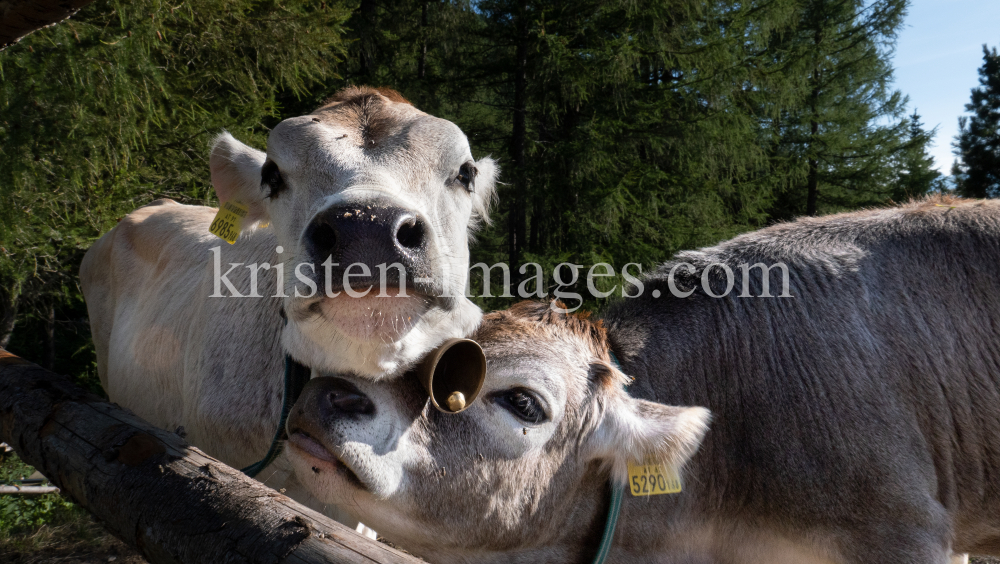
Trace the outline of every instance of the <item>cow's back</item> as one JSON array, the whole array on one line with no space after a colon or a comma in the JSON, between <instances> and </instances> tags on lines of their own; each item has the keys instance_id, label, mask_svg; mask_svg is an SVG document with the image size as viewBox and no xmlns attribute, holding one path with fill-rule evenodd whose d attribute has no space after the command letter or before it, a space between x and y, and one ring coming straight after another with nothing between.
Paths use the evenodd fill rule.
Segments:
<instances>
[{"instance_id":1,"label":"cow's back","mask_svg":"<svg viewBox=\"0 0 1000 564\"><path fill-rule=\"evenodd\" d=\"M671 298L666 278L673 262L647 280L644 297L622 302L605 316L628 373L637 378L632 394L671 404L707 406L713 413L713 426L689 469L698 506L688 509L704 517L725 515L733 531L748 521L790 538L880 539L871 546L836 546L832 551L877 561L883 555L907 561L934 561L920 547L948 542L954 532L957 552L995 551L1000 545L1000 406L1000 203L934 200L897 208L806 219L765 229L701 251L680 254L677 260L695 265L695 273L676 277L684 289L700 284L701 271L711 263L726 263L734 272L735 289L728 298L713 299L699 289L688 299ZM738 298L742 284L740 263L788 264L791 298ZM771 271L771 294L779 294L780 276ZM751 295L760 295L759 279L751 283ZM651 298L654 288L665 297Z\"/></svg>"}]
</instances>

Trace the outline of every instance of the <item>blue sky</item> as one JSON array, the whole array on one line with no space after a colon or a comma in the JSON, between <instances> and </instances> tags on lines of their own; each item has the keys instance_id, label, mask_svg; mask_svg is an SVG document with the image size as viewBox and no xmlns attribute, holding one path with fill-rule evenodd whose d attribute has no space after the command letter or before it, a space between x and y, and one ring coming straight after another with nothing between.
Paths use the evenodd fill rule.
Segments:
<instances>
[{"instance_id":1,"label":"blue sky","mask_svg":"<svg viewBox=\"0 0 1000 564\"><path fill-rule=\"evenodd\" d=\"M969 102L971 89L978 85L978 69L982 63L982 45L986 42L991 48L1000 44L1000 0L912 0L903 30L899 35L895 57L895 87L910 97L909 111L916 108L927 128L939 126L930 152L935 159L935 166L945 174L949 174L954 157L951 152L951 143L958 130L958 117L965 114L964 105Z\"/></svg>"}]
</instances>

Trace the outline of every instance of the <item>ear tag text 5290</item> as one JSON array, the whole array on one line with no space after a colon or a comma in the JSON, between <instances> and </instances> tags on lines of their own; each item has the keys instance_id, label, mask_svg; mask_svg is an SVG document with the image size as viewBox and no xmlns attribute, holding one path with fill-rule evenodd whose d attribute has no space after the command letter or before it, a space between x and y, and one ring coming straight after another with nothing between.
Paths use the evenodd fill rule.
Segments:
<instances>
[{"instance_id":1,"label":"ear tag text 5290","mask_svg":"<svg viewBox=\"0 0 1000 564\"><path fill-rule=\"evenodd\" d=\"M629 485L630 492L634 496L645 496L678 493L682 491L681 481L677 472L674 468L654 463L635 464L630 461L628 463Z\"/></svg>"},{"instance_id":2,"label":"ear tag text 5290","mask_svg":"<svg viewBox=\"0 0 1000 564\"><path fill-rule=\"evenodd\" d=\"M248 207L239 202L233 201L227 201L220 206L219 210L212 223L209 232L221 238L230 244L234 244L241 232L243 222L247 216L249 211Z\"/></svg>"}]
</instances>

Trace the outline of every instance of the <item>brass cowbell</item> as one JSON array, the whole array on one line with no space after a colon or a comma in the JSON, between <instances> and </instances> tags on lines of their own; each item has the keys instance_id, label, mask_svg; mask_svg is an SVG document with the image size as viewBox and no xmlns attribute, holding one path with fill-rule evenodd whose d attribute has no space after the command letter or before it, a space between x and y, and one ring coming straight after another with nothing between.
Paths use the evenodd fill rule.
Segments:
<instances>
[{"instance_id":1,"label":"brass cowbell","mask_svg":"<svg viewBox=\"0 0 1000 564\"><path fill-rule=\"evenodd\" d=\"M466 409L476 400L484 383L486 372L486 359L481 347L473 340L456 338L447 341L429 353L416 369L418 378L429 394L432 404L439 410L446 413L457 413Z\"/></svg>"}]
</instances>

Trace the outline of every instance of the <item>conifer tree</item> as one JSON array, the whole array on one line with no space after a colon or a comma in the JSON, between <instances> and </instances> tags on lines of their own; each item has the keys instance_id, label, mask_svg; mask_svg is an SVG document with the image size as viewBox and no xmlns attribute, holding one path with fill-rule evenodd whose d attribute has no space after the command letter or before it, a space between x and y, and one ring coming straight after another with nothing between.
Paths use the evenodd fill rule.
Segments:
<instances>
[{"instance_id":1,"label":"conifer tree","mask_svg":"<svg viewBox=\"0 0 1000 564\"><path fill-rule=\"evenodd\" d=\"M516 278L518 262L539 262L549 274L559 262L653 265L681 249L709 244L778 219L906 199L940 183L925 152L932 133L903 115L904 97L891 89L890 55L908 0L440 0L358 0L352 3L197 0L178 6L145 0L132 4L99 1L58 27L40 31L0 54L0 215L0 288L0 340L14 303L20 320L43 325L55 303L57 320L81 314L74 274L85 247L119 217L155 197L168 196L188 202L211 202L206 160L210 136L225 127L248 143L262 146L268 128L285 116L307 112L347 83L394 87L423 111L455 122L469 137L476 158L490 153L501 164L500 204L472 250L474 262L509 262ZM24 300L3 299L24 290Z\"/></svg>"},{"instance_id":2,"label":"conifer tree","mask_svg":"<svg viewBox=\"0 0 1000 564\"><path fill-rule=\"evenodd\" d=\"M327 81L325 90L331 90L347 84L385 86L398 90L419 108L429 113L450 119L476 97L475 88L470 93L468 86L473 83L473 77L483 79L483 73L479 66L485 57L478 51L485 25L482 17L465 0L451 1L407 0L363 0L353 11L345 26L346 57L338 76Z\"/></svg>"},{"instance_id":3,"label":"conifer tree","mask_svg":"<svg viewBox=\"0 0 1000 564\"><path fill-rule=\"evenodd\" d=\"M52 335L55 319L86 318L76 280L80 259L93 240L114 225L116 219L155 198L164 196L191 203L214 202L206 161L211 138L224 129L261 148L268 128L282 118L281 100L321 98L311 90L334 75L344 47L342 26L350 12L336 1L198 0L177 5L155 0L95 2L66 22L34 33L0 53L0 215L0 342L10 337L9 312L16 310L21 323L45 325L42 335ZM17 347L33 347L38 338L25 338ZM42 351L27 357L41 358Z\"/></svg>"},{"instance_id":4,"label":"conifer tree","mask_svg":"<svg viewBox=\"0 0 1000 564\"><path fill-rule=\"evenodd\" d=\"M959 118L960 131L953 146L958 160L954 165L952 173L955 180L957 192L963 196L979 198L994 198L1000 196L1000 57L995 46L992 50L983 45L984 62L979 71L979 86L973 89L970 102L964 109L973 115Z\"/></svg>"},{"instance_id":5,"label":"conifer tree","mask_svg":"<svg viewBox=\"0 0 1000 564\"><path fill-rule=\"evenodd\" d=\"M497 0L477 4L489 23L486 39L494 46L493 57L484 63L497 83L492 104L506 112L509 129L496 131L508 143L504 150L514 171L504 178L513 184L501 204L507 260L529 258L553 265L563 260L655 263L680 248L715 240L763 222L762 210L770 201L769 181L756 173L767 161L756 141L756 119L741 106L755 91L741 92L748 82L766 83L767 57L759 47L770 33L788 23L782 19L788 2L726 4L661 1L633 2L560 2Z\"/></svg>"},{"instance_id":6,"label":"conifer tree","mask_svg":"<svg viewBox=\"0 0 1000 564\"><path fill-rule=\"evenodd\" d=\"M901 95L887 87L892 74L888 59L906 1L882 0L866 11L857 0L775 0L754 2L543 0L483 0L478 3L365 0L352 14L350 55L344 70L345 80L393 86L423 109L456 122L469 135L476 154L490 153L501 161L503 188L492 228L479 235L473 261L511 262L516 279L518 263L530 260L549 268L562 261L654 264L679 249L706 244L807 210L810 148L815 152L814 198L826 211L886 201L894 194L897 165L910 142ZM811 118L814 106L818 132L812 137Z\"/></svg>"},{"instance_id":7,"label":"conifer tree","mask_svg":"<svg viewBox=\"0 0 1000 564\"><path fill-rule=\"evenodd\" d=\"M891 190L891 161L906 147L907 129L902 114L907 99L899 92L891 89L892 69L890 62L897 33L901 27L908 0L801 0L797 9L800 22L793 33L780 36L769 49L786 64L784 75L789 80L783 87L798 93L798 100L783 107L772 129L776 137L775 156L789 182L773 212L776 218L853 208L885 201Z\"/></svg>"},{"instance_id":8,"label":"conifer tree","mask_svg":"<svg viewBox=\"0 0 1000 564\"><path fill-rule=\"evenodd\" d=\"M900 203L935 192L942 192L945 188L941 173L934 169L934 159L926 152L936 130L925 131L919 115L915 109L913 113L908 119L908 139L905 148L898 154L896 162L897 175L892 189L891 198L894 202Z\"/></svg>"}]
</instances>

